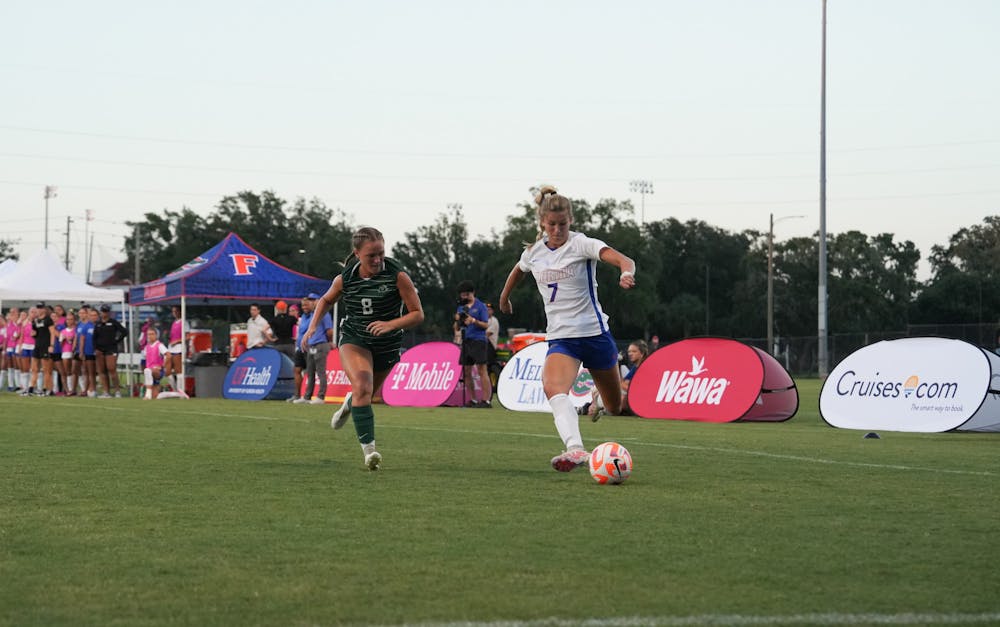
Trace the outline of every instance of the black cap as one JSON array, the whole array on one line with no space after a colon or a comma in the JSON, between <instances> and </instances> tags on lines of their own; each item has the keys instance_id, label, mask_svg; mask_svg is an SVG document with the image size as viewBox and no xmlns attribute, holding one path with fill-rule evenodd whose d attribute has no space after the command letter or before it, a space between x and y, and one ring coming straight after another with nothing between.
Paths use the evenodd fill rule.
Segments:
<instances>
[{"instance_id":1,"label":"black cap","mask_svg":"<svg viewBox=\"0 0 1000 627\"><path fill-rule=\"evenodd\" d=\"M110 312L111 310L111 306L107 304L104 304L100 306L100 311L103 312Z\"/></svg>"}]
</instances>

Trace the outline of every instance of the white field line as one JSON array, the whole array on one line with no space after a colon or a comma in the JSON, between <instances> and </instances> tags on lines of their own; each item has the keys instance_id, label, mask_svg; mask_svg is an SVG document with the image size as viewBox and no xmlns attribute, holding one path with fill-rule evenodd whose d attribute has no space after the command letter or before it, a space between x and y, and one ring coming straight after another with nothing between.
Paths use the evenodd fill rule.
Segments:
<instances>
[{"instance_id":1,"label":"white field line","mask_svg":"<svg viewBox=\"0 0 1000 627\"><path fill-rule=\"evenodd\" d=\"M649 442L633 438L621 438L622 442L644 446L723 453L731 455L743 455L809 463L890 470L894 470L991 477L1000 476L1000 472L976 471L863 462L857 462L773 453L761 451L702 446ZM236 414L213 412L207 412L183 408L183 399L172 399L170 406L149 406L150 410L161 411L165 414L172 415L178 414L271 421L283 421L301 423L312 423L316 420L284 416L259 416L248 414ZM554 434L545 434L509 431L492 431L472 429L460 429L379 423L378 428L396 428L409 430L501 436L524 437L551 439L558 437ZM134 412L135 408L101 403L101 399L97 399L94 405L104 411ZM58 405L79 408L79 404L67 403L47 399L44 405ZM8 404L1 400L0 404Z\"/></svg>"},{"instance_id":2,"label":"white field line","mask_svg":"<svg viewBox=\"0 0 1000 627\"><path fill-rule=\"evenodd\" d=\"M455 622L433 623L407 623L398 627L644 627L711 626L810 625L956 625L1000 622L1000 612L974 614L968 613L904 613L888 614L866 613L818 613L787 615L733 615L717 614L682 616L646 616L579 619L551 618L523 621Z\"/></svg>"},{"instance_id":3,"label":"white field line","mask_svg":"<svg viewBox=\"0 0 1000 627\"><path fill-rule=\"evenodd\" d=\"M933 468L899 465L844 461L820 458L772 453L761 451L650 442L643 441L635 438L622 438L621 442L645 446L724 453L734 455L746 455L811 463L894 470L928 472L933 473L984 476L992 477L1000 474L988 471L974 471L938 468ZM415 430L494 435L547 438L555 438L555 435L549 435L515 432L505 432L442 428L387 424L378 426L384 428L397 428Z\"/></svg>"}]
</instances>

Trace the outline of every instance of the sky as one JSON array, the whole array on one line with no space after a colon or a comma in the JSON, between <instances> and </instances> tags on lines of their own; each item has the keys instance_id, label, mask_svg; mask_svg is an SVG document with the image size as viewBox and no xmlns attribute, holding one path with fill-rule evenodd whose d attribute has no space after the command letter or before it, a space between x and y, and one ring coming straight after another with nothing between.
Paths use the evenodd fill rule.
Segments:
<instances>
[{"instance_id":1,"label":"sky","mask_svg":"<svg viewBox=\"0 0 1000 627\"><path fill-rule=\"evenodd\" d=\"M48 242L61 259L65 254L68 217L71 271L83 277L88 256L93 270L124 259L125 222L168 209L210 215L222 197L243 190L271 190L284 199L314 198L384 232L388 247L459 204L473 237L501 229L535 184L550 183L572 198L632 200L637 220L698 219L725 229L766 231L773 213L776 240L813 235L819 230L822 0L478 1L213 1L156 3L94 0L0 3L0 239L16 239L23 259L40 250L46 238L45 186L57 188L48 203ZM924 258L956 232L1000 211L1000 2L995 0L827 0L827 232L892 233L917 245ZM631 191L636 179L652 183L651 195Z\"/></svg>"}]
</instances>

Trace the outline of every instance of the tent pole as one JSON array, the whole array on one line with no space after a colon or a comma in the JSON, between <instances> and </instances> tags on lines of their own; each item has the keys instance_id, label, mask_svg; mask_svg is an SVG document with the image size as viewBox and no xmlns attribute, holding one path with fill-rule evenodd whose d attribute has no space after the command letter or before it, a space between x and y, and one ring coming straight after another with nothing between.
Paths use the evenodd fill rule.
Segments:
<instances>
[{"instance_id":1,"label":"tent pole","mask_svg":"<svg viewBox=\"0 0 1000 627\"><path fill-rule=\"evenodd\" d=\"M135 363L136 355L134 351L134 313L133 308L129 305L126 309L125 294L123 290L121 302L122 310L126 323L128 332L126 340L126 349L130 356L130 362L126 370L126 379L130 397L132 396L134 383L133 376L133 372L136 365Z\"/></svg>"},{"instance_id":2,"label":"tent pole","mask_svg":"<svg viewBox=\"0 0 1000 627\"><path fill-rule=\"evenodd\" d=\"M187 326L186 319L186 298L183 294L181 297L181 319L182 341L182 356L180 385L185 394L186 392L186 371L187 345L187 335L186 330Z\"/></svg>"}]
</instances>

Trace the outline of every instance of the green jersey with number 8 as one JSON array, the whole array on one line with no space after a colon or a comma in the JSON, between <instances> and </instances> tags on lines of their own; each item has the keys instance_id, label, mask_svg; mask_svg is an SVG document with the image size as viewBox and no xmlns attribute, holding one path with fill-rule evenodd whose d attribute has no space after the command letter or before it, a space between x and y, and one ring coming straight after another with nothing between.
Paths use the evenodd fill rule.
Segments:
<instances>
[{"instance_id":1,"label":"green jersey with number 8","mask_svg":"<svg viewBox=\"0 0 1000 627\"><path fill-rule=\"evenodd\" d=\"M342 273L343 290L341 301L347 313L342 322L341 333L363 341L373 353L391 349L399 349L404 331L398 330L378 336L371 334L366 328L371 322L392 320L401 317L404 307L397 285L397 275L404 271L398 261L385 257L381 271L373 277L364 278L359 275L360 263L357 258L352 258Z\"/></svg>"}]
</instances>

